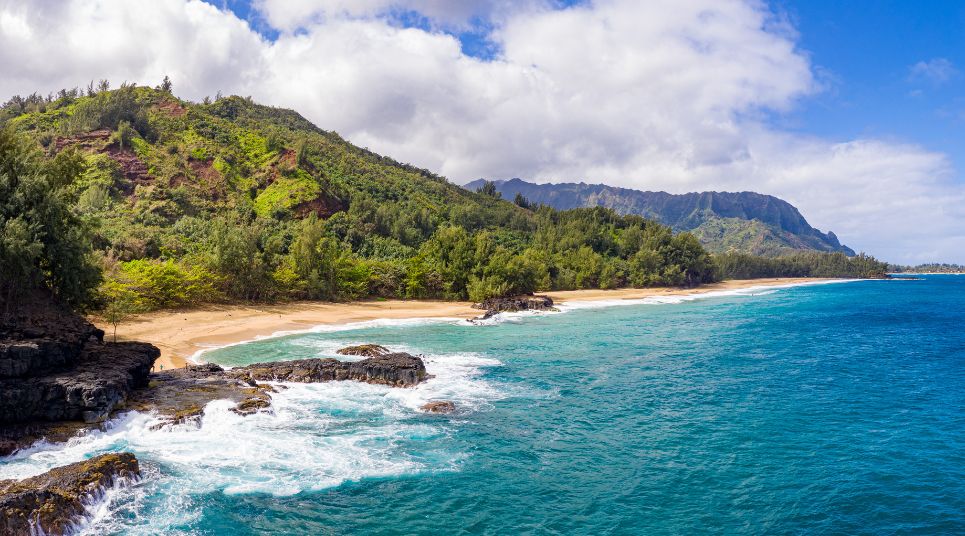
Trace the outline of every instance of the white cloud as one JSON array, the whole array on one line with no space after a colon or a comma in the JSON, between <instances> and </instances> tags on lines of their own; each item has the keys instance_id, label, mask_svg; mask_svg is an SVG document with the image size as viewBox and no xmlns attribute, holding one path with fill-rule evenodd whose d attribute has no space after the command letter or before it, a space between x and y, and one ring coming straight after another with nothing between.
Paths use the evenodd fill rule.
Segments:
<instances>
[{"instance_id":1,"label":"white cloud","mask_svg":"<svg viewBox=\"0 0 965 536\"><path fill-rule=\"evenodd\" d=\"M697 190L753 190L778 195L797 205L816 227L835 230L843 242L891 260L965 260L964 188L954 183L948 158L913 145L874 139L822 140L786 133L768 126L766 114L794 109L805 98L821 90L807 55L797 49L793 30L754 0L606 0L557 11L536 0L513 10L510 2L450 2L423 0L294 0L261 0L262 16L282 32L275 43L266 41L230 13L191 0L62 0L44 8L0 0L0 94L48 91L102 77L153 84L169 73L179 94L196 99L220 89L300 111L322 128L335 130L359 145L440 172L458 183L480 177L592 181L677 192ZM490 16L496 29L489 36L502 50L493 62L463 55L460 42L447 33L401 27L391 13L412 8L432 19L436 28L466 25L472 16Z\"/></svg>"},{"instance_id":2,"label":"white cloud","mask_svg":"<svg viewBox=\"0 0 965 536\"><path fill-rule=\"evenodd\" d=\"M267 44L243 21L202 1L165 0L130 2L117 0L95 1L61 1L23 2L0 0L0 20L11 19L22 21L28 31L6 32L6 26L0 27L0 66L4 74L0 81L0 91L3 95L49 91L86 84L90 80L109 79L116 85L124 81L155 84L167 74L178 81L180 91L195 98L222 88L229 91L263 70L262 60Z\"/></svg>"},{"instance_id":3,"label":"white cloud","mask_svg":"<svg viewBox=\"0 0 965 536\"><path fill-rule=\"evenodd\" d=\"M937 58L926 61L920 61L910 67L909 72L909 78L913 81L926 81L938 85L944 84L959 74L958 70L955 67L948 59L942 58Z\"/></svg>"}]
</instances>

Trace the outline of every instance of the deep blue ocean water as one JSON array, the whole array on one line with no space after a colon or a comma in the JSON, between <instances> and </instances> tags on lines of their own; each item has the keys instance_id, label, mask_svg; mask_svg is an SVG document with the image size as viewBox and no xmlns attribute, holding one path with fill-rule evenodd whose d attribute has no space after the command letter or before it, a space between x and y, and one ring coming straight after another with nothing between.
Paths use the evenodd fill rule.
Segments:
<instances>
[{"instance_id":1,"label":"deep blue ocean water","mask_svg":"<svg viewBox=\"0 0 965 536\"><path fill-rule=\"evenodd\" d=\"M965 276L927 276L920 280L851 282L754 291L689 301L575 309L559 314L517 316L479 327L457 322L381 323L281 337L208 352L205 359L227 365L327 355L346 343L373 342L424 355L434 379L413 390L347 383L290 386L275 397L274 413L241 418L216 401L208 409L202 427L148 432L151 416L130 414L109 431L74 442L67 449L37 449L0 462L0 477L20 476L110 450L132 450L141 458L146 477L135 489L118 491L88 529L92 533L241 535L258 534L965 534ZM454 415L428 415L417 410L420 404L437 399L454 400L459 410Z\"/></svg>"}]
</instances>

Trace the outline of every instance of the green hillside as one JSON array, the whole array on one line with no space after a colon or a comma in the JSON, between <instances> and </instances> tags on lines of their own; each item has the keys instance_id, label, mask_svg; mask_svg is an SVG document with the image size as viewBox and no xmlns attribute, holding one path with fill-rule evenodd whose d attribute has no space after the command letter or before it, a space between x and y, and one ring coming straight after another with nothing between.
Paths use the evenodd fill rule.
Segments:
<instances>
[{"instance_id":1,"label":"green hillside","mask_svg":"<svg viewBox=\"0 0 965 536\"><path fill-rule=\"evenodd\" d=\"M224 300L337 299L384 297L471 299L536 290L658 285L696 285L716 278L711 259L691 234L673 234L669 228L638 216L622 216L602 208L560 211L546 207L531 210L499 199L497 195L466 191L431 173L351 145L333 133L321 130L293 111L268 107L234 96L196 104L176 98L169 89L127 86L109 91L106 87L67 91L50 97L15 97L0 109L0 120L10 149L5 158L24 160L33 174L58 176L48 181L51 192L87 230L95 264L105 274L97 293L101 305L119 303L140 309L178 306ZM23 170L0 177L0 194L9 201L0 213L0 225L12 225L27 208L20 206ZM40 223L25 220L33 241L44 247L50 235ZM43 273L44 267L46 252L32 262Z\"/></svg>"}]
</instances>

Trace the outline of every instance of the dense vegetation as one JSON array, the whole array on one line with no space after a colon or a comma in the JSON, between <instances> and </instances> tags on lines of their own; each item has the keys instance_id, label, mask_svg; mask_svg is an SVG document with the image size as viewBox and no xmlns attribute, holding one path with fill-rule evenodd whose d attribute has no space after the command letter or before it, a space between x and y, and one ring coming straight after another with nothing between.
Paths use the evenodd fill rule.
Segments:
<instances>
[{"instance_id":1,"label":"dense vegetation","mask_svg":"<svg viewBox=\"0 0 965 536\"><path fill-rule=\"evenodd\" d=\"M939 263L929 263L912 266L893 265L889 266L889 271L897 273L934 273L938 274L943 273L965 273L965 266L957 264Z\"/></svg>"},{"instance_id":2,"label":"dense vegetation","mask_svg":"<svg viewBox=\"0 0 965 536\"><path fill-rule=\"evenodd\" d=\"M24 140L0 129L0 301L3 305L0 315L7 317L23 291L29 288L46 287L55 291L62 300L75 306L90 302L93 289L99 281L99 272L90 254L90 247L84 224L71 208L69 189L81 172L83 164L80 158L72 154L62 154L46 161Z\"/></svg>"},{"instance_id":3,"label":"dense vegetation","mask_svg":"<svg viewBox=\"0 0 965 536\"><path fill-rule=\"evenodd\" d=\"M473 299L545 289L603 288L658 285L693 286L716 279L713 261L691 234L673 234L669 228L638 216L622 216L603 208L560 211L545 207L520 207L492 193L466 191L435 175L353 146L335 134L320 130L294 112L257 105L244 97L226 97L195 104L174 98L167 83L157 88L125 86L112 91L103 83L86 91L66 90L48 97L13 98L0 109L0 127L5 128L3 161L2 208L4 281L8 291L31 277L78 303L90 301L90 289L104 273L94 296L101 306L145 309L180 306L221 300L348 299L366 297Z\"/></svg>"},{"instance_id":4,"label":"dense vegetation","mask_svg":"<svg viewBox=\"0 0 965 536\"><path fill-rule=\"evenodd\" d=\"M802 252L775 257L763 257L737 253L719 254L714 257L720 276L725 279L747 279L773 277L847 277L860 278L883 277L887 272L888 264L863 254L851 257L841 253Z\"/></svg>"}]
</instances>

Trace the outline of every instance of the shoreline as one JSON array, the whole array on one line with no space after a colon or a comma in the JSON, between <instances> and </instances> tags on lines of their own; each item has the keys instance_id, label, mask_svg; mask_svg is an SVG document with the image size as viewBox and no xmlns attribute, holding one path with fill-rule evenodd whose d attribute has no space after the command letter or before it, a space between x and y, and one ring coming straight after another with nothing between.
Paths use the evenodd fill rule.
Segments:
<instances>
[{"instance_id":1,"label":"shoreline","mask_svg":"<svg viewBox=\"0 0 965 536\"><path fill-rule=\"evenodd\" d=\"M291 332L306 331L322 325L339 325L377 320L424 319L467 319L479 316L484 312L471 307L472 303L431 300L383 300L339 303L325 302L296 302L274 305L213 305L187 310L165 310L138 315L117 327L117 341L132 340L152 343L162 351L156 367L166 369L185 367L190 359L208 350ZM550 297L558 304L626 300L673 296L696 296L713 292L739 290L757 287L782 287L836 281L828 278L769 278L745 280L731 280L690 289L663 287L637 289L552 291L538 293ZM94 317L93 322L107 333L105 339L112 339L113 327Z\"/></svg>"}]
</instances>

